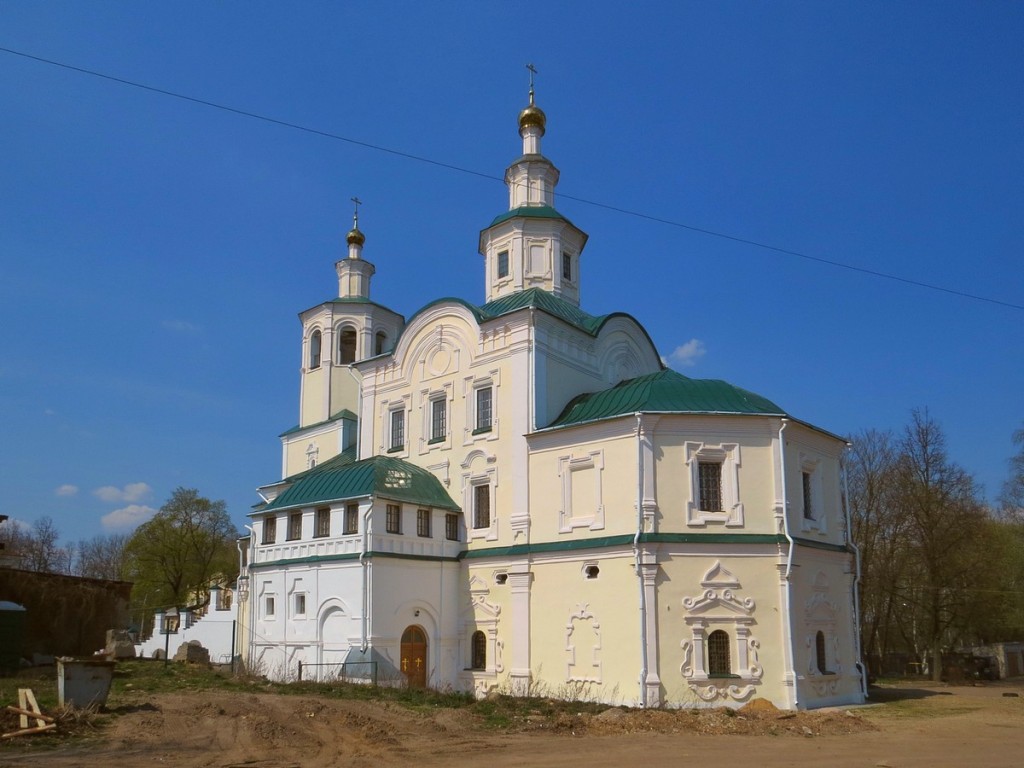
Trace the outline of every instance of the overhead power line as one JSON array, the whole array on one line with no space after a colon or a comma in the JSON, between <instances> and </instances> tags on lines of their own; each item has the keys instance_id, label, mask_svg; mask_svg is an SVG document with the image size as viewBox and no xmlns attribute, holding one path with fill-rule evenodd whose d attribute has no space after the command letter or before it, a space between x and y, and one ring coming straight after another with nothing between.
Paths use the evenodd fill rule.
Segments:
<instances>
[{"instance_id":1,"label":"overhead power line","mask_svg":"<svg viewBox=\"0 0 1024 768\"><path fill-rule=\"evenodd\" d=\"M0 51L5 53L138 89L208 107L244 117L330 139L484 179L503 182L505 178L369 142L199 98L0 46ZM967 299L1024 311L1024 305L954 289L943 286L805 253L722 232L700 227L626 208L559 192L560 197L583 204L704 235L766 250L829 266Z\"/></svg>"}]
</instances>

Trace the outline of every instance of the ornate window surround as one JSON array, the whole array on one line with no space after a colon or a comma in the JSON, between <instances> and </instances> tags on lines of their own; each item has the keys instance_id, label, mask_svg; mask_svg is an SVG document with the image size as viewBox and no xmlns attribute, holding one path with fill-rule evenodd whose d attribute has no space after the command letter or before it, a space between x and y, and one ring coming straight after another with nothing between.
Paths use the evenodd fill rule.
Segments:
<instances>
[{"instance_id":1,"label":"ornate window surround","mask_svg":"<svg viewBox=\"0 0 1024 768\"><path fill-rule=\"evenodd\" d=\"M739 469L741 465L740 447L739 443L724 443L717 445L688 441L684 445L686 463L690 477L690 497L686 506L686 524L692 527L703 527L710 523L720 523L728 527L742 527L744 523L744 512L743 505L739 498ZM699 510L699 464L703 462L716 462L722 464L721 479L721 490L723 511Z\"/></svg>"},{"instance_id":2,"label":"ornate window surround","mask_svg":"<svg viewBox=\"0 0 1024 768\"><path fill-rule=\"evenodd\" d=\"M711 702L719 698L743 701L751 696L761 681L763 670L758 659L759 641L751 632L757 623L753 615L757 606L752 598L740 598L735 594L741 587L739 581L717 561L700 582L706 588L700 596L683 598L682 605L686 612L684 619L691 635L681 641L684 657L680 670L690 689L704 702ZM708 671L707 640L711 632L720 629L727 632L733 644L730 654L733 673L730 677L712 678Z\"/></svg>"},{"instance_id":3,"label":"ornate window surround","mask_svg":"<svg viewBox=\"0 0 1024 768\"><path fill-rule=\"evenodd\" d=\"M801 531L808 531L815 530L822 534L827 533L827 519L825 499L823 490L821 458L801 451L798 455L798 462L801 474L801 483L795 486L800 490L800 511L799 516ZM804 506L802 476L806 472L810 477L810 488L812 503L812 517L807 517L804 513Z\"/></svg>"}]
</instances>

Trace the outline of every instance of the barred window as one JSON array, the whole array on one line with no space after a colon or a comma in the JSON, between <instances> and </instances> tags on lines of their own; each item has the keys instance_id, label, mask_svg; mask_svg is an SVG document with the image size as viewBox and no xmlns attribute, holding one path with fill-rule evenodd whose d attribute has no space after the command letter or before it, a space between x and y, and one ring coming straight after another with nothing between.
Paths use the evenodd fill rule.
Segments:
<instances>
[{"instance_id":1,"label":"barred window","mask_svg":"<svg viewBox=\"0 0 1024 768\"><path fill-rule=\"evenodd\" d=\"M345 508L345 514L343 532L346 535L358 533L359 514L358 509L358 505L354 503L348 503Z\"/></svg>"},{"instance_id":2,"label":"barred window","mask_svg":"<svg viewBox=\"0 0 1024 768\"><path fill-rule=\"evenodd\" d=\"M479 529L490 528L490 488L487 484L474 486L474 528Z\"/></svg>"},{"instance_id":3,"label":"barred window","mask_svg":"<svg viewBox=\"0 0 1024 768\"><path fill-rule=\"evenodd\" d=\"M459 541L459 516L455 513L447 513L445 517L445 523L446 539L452 541Z\"/></svg>"},{"instance_id":4,"label":"barred window","mask_svg":"<svg viewBox=\"0 0 1024 768\"><path fill-rule=\"evenodd\" d=\"M315 537L326 537L330 536L331 509L327 508L321 508L316 510L315 527Z\"/></svg>"},{"instance_id":5,"label":"barred window","mask_svg":"<svg viewBox=\"0 0 1024 768\"><path fill-rule=\"evenodd\" d=\"M471 669L476 670L486 670L486 650L487 642L485 632L477 630L473 634L471 640Z\"/></svg>"},{"instance_id":6,"label":"barred window","mask_svg":"<svg viewBox=\"0 0 1024 768\"><path fill-rule=\"evenodd\" d=\"M421 537L431 537L431 511L428 509L417 509L417 535Z\"/></svg>"},{"instance_id":7,"label":"barred window","mask_svg":"<svg viewBox=\"0 0 1024 768\"><path fill-rule=\"evenodd\" d=\"M401 534L401 507L397 505L388 504L386 510L386 531L390 533Z\"/></svg>"},{"instance_id":8,"label":"barred window","mask_svg":"<svg viewBox=\"0 0 1024 768\"><path fill-rule=\"evenodd\" d=\"M562 275L563 279L571 281L572 279L572 263L570 254L566 252L562 252Z\"/></svg>"},{"instance_id":9,"label":"barred window","mask_svg":"<svg viewBox=\"0 0 1024 768\"><path fill-rule=\"evenodd\" d=\"M803 511L804 519L814 520L814 512L812 494L812 473L804 471L802 475Z\"/></svg>"},{"instance_id":10,"label":"barred window","mask_svg":"<svg viewBox=\"0 0 1024 768\"><path fill-rule=\"evenodd\" d=\"M509 274L509 251L500 251L497 256L497 266L498 278L506 278Z\"/></svg>"},{"instance_id":11,"label":"barred window","mask_svg":"<svg viewBox=\"0 0 1024 768\"><path fill-rule=\"evenodd\" d=\"M718 462L698 462L699 495L699 510L704 511L722 511L723 507L722 500L722 464Z\"/></svg>"},{"instance_id":12,"label":"barred window","mask_svg":"<svg viewBox=\"0 0 1024 768\"><path fill-rule=\"evenodd\" d=\"M722 630L715 630L708 637L707 643L708 657L708 672L710 676L726 676L731 675L730 646L729 634Z\"/></svg>"}]
</instances>

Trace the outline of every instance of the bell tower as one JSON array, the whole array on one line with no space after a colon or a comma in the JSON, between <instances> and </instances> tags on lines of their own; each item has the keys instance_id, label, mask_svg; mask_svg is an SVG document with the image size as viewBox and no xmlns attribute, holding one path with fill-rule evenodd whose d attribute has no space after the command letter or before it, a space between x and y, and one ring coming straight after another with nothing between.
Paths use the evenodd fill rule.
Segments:
<instances>
[{"instance_id":1,"label":"bell tower","mask_svg":"<svg viewBox=\"0 0 1024 768\"><path fill-rule=\"evenodd\" d=\"M541 140L546 131L546 114L536 105L533 79L536 71L532 64L527 66L531 73L528 105L519 113L518 122L523 154L506 169L505 182L509 191L509 210L495 218L480 234L479 252L485 257L486 302L533 287L551 292L578 307L580 301L580 257L588 237L555 209L555 191L559 178L559 170L541 153Z\"/></svg>"}]
</instances>

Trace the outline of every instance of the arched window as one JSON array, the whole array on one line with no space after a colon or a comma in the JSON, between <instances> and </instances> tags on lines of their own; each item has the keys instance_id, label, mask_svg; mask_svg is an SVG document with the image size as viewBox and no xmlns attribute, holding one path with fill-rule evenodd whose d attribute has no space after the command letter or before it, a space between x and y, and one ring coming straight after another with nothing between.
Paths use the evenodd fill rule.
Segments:
<instances>
[{"instance_id":1,"label":"arched window","mask_svg":"<svg viewBox=\"0 0 1024 768\"><path fill-rule=\"evenodd\" d=\"M827 667L826 656L826 642L824 633L821 631L817 631L815 639L816 665L820 674L830 674Z\"/></svg>"},{"instance_id":2,"label":"arched window","mask_svg":"<svg viewBox=\"0 0 1024 768\"><path fill-rule=\"evenodd\" d=\"M382 355L385 351L387 340L386 332L380 331L375 334L375 348L374 355Z\"/></svg>"},{"instance_id":3,"label":"arched window","mask_svg":"<svg viewBox=\"0 0 1024 768\"><path fill-rule=\"evenodd\" d=\"M487 642L485 632L477 630L473 634L471 640L471 669L478 670L482 670L486 669L486 646Z\"/></svg>"},{"instance_id":4,"label":"arched window","mask_svg":"<svg viewBox=\"0 0 1024 768\"><path fill-rule=\"evenodd\" d=\"M339 333L338 348L338 359L340 364L347 364L355 362L356 358L356 345L357 339L355 330L349 328L345 328Z\"/></svg>"},{"instance_id":5,"label":"arched window","mask_svg":"<svg viewBox=\"0 0 1024 768\"><path fill-rule=\"evenodd\" d=\"M730 642L728 633L723 630L715 630L707 638L708 662L708 673L711 677L731 675Z\"/></svg>"},{"instance_id":6,"label":"arched window","mask_svg":"<svg viewBox=\"0 0 1024 768\"><path fill-rule=\"evenodd\" d=\"M321 363L321 331L315 330L311 335L310 339L309 360L309 368L314 369L319 368Z\"/></svg>"}]
</instances>

